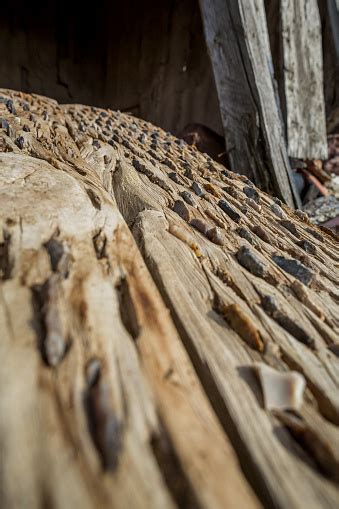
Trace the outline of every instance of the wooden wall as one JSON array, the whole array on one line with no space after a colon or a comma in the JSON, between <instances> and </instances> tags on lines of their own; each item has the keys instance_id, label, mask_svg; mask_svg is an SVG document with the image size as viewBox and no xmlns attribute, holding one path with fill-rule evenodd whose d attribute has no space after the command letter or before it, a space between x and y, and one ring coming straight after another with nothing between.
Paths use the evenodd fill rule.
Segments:
<instances>
[{"instance_id":1,"label":"wooden wall","mask_svg":"<svg viewBox=\"0 0 339 509\"><path fill-rule=\"evenodd\" d=\"M199 122L222 134L222 128L214 81L204 39L198 2L194 0L156 0L114 2L106 0L88 5L84 2L60 0L26 2L19 0L3 4L0 25L0 86L51 96L62 102L76 102L130 111L172 132L178 132L189 122Z\"/></svg>"}]
</instances>

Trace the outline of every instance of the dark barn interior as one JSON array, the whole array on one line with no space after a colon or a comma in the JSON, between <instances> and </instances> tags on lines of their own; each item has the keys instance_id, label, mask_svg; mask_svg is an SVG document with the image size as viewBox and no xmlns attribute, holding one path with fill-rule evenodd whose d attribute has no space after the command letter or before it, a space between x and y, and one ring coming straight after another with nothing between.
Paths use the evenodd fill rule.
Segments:
<instances>
[{"instance_id":1,"label":"dark barn interior","mask_svg":"<svg viewBox=\"0 0 339 509\"><path fill-rule=\"evenodd\" d=\"M174 133L179 133L188 123L200 123L222 134L222 129L213 75L204 39L199 4L194 0L177 1L173 0L135 2L131 0L117 2L105 0L94 3L90 6L83 2L60 0L30 2L20 0L2 5L0 37L0 86L50 96L64 103L82 103L130 112Z\"/></svg>"}]
</instances>

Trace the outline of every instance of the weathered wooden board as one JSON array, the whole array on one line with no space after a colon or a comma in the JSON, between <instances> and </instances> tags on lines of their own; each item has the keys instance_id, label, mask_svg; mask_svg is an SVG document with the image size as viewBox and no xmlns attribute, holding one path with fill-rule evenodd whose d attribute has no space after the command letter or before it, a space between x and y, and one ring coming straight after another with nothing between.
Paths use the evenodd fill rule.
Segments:
<instances>
[{"instance_id":1,"label":"weathered wooden board","mask_svg":"<svg viewBox=\"0 0 339 509\"><path fill-rule=\"evenodd\" d=\"M323 59L324 91L325 106L326 112L327 133L339 132L339 4L337 0L328 0L324 1L320 0L318 2L321 24L322 39Z\"/></svg>"},{"instance_id":2,"label":"weathered wooden board","mask_svg":"<svg viewBox=\"0 0 339 509\"><path fill-rule=\"evenodd\" d=\"M304 214L257 190L250 181L231 172L154 126L131 116L83 106L64 106L45 98L2 90L0 104L0 216L1 220L0 259L0 358L0 505L5 508L19 507L24 498L26 506L138 507L268 507L292 509L335 508L338 500L339 346L339 243L330 232L313 226ZM267 411L253 366L259 361L284 373L293 369L303 374L307 384L303 405L297 414ZM222 314L230 305L234 316Z\"/></svg>"},{"instance_id":3,"label":"weathered wooden board","mask_svg":"<svg viewBox=\"0 0 339 509\"><path fill-rule=\"evenodd\" d=\"M210 55L217 88L228 156L233 170L247 175L261 188L278 196L291 206L299 204L299 199L292 180L286 149L281 118L273 86L271 56L263 0L247 2L240 0L233 0L229 2L201 0L200 3L206 40Z\"/></svg>"},{"instance_id":4,"label":"weathered wooden board","mask_svg":"<svg viewBox=\"0 0 339 509\"><path fill-rule=\"evenodd\" d=\"M287 120L288 153L292 157L303 159L327 159L327 147L325 109L323 87L323 67L320 20L317 0L281 0L281 9L285 89Z\"/></svg>"}]
</instances>

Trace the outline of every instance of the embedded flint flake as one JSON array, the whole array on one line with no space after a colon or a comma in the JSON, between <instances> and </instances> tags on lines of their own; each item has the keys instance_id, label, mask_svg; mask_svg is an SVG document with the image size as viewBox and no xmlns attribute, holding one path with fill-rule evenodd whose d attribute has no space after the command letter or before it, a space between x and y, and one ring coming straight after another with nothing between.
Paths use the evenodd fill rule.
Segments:
<instances>
[{"instance_id":1,"label":"embedded flint flake","mask_svg":"<svg viewBox=\"0 0 339 509\"><path fill-rule=\"evenodd\" d=\"M247 198L246 200L246 204L248 204L252 208L258 212L261 212L261 205L251 198Z\"/></svg>"},{"instance_id":2,"label":"embedded flint flake","mask_svg":"<svg viewBox=\"0 0 339 509\"><path fill-rule=\"evenodd\" d=\"M210 241L214 243L219 245L223 245L224 243L224 241L221 233L219 228L217 227L211 227L207 232L207 236Z\"/></svg>"},{"instance_id":3,"label":"embedded flint flake","mask_svg":"<svg viewBox=\"0 0 339 509\"><path fill-rule=\"evenodd\" d=\"M315 246L310 242L307 240L302 240L298 242L297 241L297 245L302 248L305 252L310 254L315 255L317 251Z\"/></svg>"},{"instance_id":4,"label":"embedded flint flake","mask_svg":"<svg viewBox=\"0 0 339 509\"><path fill-rule=\"evenodd\" d=\"M234 221L238 223L240 221L241 217L225 200L219 200L218 204L221 209Z\"/></svg>"},{"instance_id":5,"label":"embedded flint flake","mask_svg":"<svg viewBox=\"0 0 339 509\"><path fill-rule=\"evenodd\" d=\"M284 219L280 221L280 224L291 233L296 237L299 238L300 236L298 231L294 223L288 220L287 220Z\"/></svg>"},{"instance_id":6,"label":"embedded flint flake","mask_svg":"<svg viewBox=\"0 0 339 509\"><path fill-rule=\"evenodd\" d=\"M175 212L183 219L187 222L189 222L191 218L191 216L190 212L188 208L182 200L176 200L174 204L173 211Z\"/></svg>"},{"instance_id":7,"label":"embedded flint flake","mask_svg":"<svg viewBox=\"0 0 339 509\"><path fill-rule=\"evenodd\" d=\"M194 181L191 187L193 191L194 191L197 196L202 197L204 194L204 192L202 188L198 183Z\"/></svg>"},{"instance_id":8,"label":"embedded flint flake","mask_svg":"<svg viewBox=\"0 0 339 509\"><path fill-rule=\"evenodd\" d=\"M190 233L190 232L185 229L170 223L169 228L169 232L180 240L187 244L193 251L198 258L202 256L202 254L200 250L200 248L194 239L194 238Z\"/></svg>"},{"instance_id":9,"label":"embedded flint flake","mask_svg":"<svg viewBox=\"0 0 339 509\"><path fill-rule=\"evenodd\" d=\"M310 284L314 277L314 272L309 269L299 261L295 259L287 259L282 256L273 255L272 258L275 263L282 269L293 276L298 279L307 286Z\"/></svg>"},{"instance_id":10,"label":"embedded flint flake","mask_svg":"<svg viewBox=\"0 0 339 509\"><path fill-rule=\"evenodd\" d=\"M323 321L325 320L325 315L324 311L315 304L312 300L306 288L300 281L296 280L291 284L291 289L292 289L303 304L304 304L310 309Z\"/></svg>"},{"instance_id":11,"label":"embedded flint flake","mask_svg":"<svg viewBox=\"0 0 339 509\"><path fill-rule=\"evenodd\" d=\"M261 385L263 396L265 409L270 410L299 410L303 402L303 396L306 385L305 377L296 371L280 372L270 367L263 363L255 363L254 368L259 379Z\"/></svg>"},{"instance_id":12,"label":"embedded flint flake","mask_svg":"<svg viewBox=\"0 0 339 509\"><path fill-rule=\"evenodd\" d=\"M223 304L220 306L220 310L225 319L229 324L250 347L263 353L265 346L261 338L260 333L252 319L247 313L245 313L239 305L235 303L228 305Z\"/></svg>"},{"instance_id":13,"label":"embedded flint flake","mask_svg":"<svg viewBox=\"0 0 339 509\"><path fill-rule=\"evenodd\" d=\"M254 233L262 240L267 243L272 244L273 244L273 240L269 233L260 225L254 225L252 228L253 233Z\"/></svg>"},{"instance_id":14,"label":"embedded flint flake","mask_svg":"<svg viewBox=\"0 0 339 509\"><path fill-rule=\"evenodd\" d=\"M238 235L246 240L250 243L252 244L253 242L253 238L250 232L247 228L243 227L239 227L236 231Z\"/></svg>"},{"instance_id":15,"label":"embedded flint flake","mask_svg":"<svg viewBox=\"0 0 339 509\"><path fill-rule=\"evenodd\" d=\"M261 262L254 252L254 251L244 245L240 247L237 253L237 258L239 263L253 274L259 277L264 277L267 272L267 268L265 264Z\"/></svg>"},{"instance_id":16,"label":"embedded flint flake","mask_svg":"<svg viewBox=\"0 0 339 509\"><path fill-rule=\"evenodd\" d=\"M278 217L281 219L284 219L286 216L283 210L278 204L274 203L272 203L270 207L271 211Z\"/></svg>"},{"instance_id":17,"label":"embedded flint flake","mask_svg":"<svg viewBox=\"0 0 339 509\"><path fill-rule=\"evenodd\" d=\"M244 194L250 199L251 199L257 203L259 203L260 199L259 193L253 187L245 186L243 189Z\"/></svg>"},{"instance_id":18,"label":"embedded flint flake","mask_svg":"<svg viewBox=\"0 0 339 509\"><path fill-rule=\"evenodd\" d=\"M201 219L197 218L193 218L189 223L199 231L205 235L207 234L207 232L211 227L211 226Z\"/></svg>"},{"instance_id":19,"label":"embedded flint flake","mask_svg":"<svg viewBox=\"0 0 339 509\"><path fill-rule=\"evenodd\" d=\"M195 206L196 204L193 197L191 193L187 191L184 191L180 193L181 197L190 205Z\"/></svg>"}]
</instances>

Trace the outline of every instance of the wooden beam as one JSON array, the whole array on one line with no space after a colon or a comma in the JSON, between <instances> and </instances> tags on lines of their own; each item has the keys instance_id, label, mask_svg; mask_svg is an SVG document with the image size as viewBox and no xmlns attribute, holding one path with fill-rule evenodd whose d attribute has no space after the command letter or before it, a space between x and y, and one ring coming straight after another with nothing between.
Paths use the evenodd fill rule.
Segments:
<instances>
[{"instance_id":1,"label":"wooden beam","mask_svg":"<svg viewBox=\"0 0 339 509\"><path fill-rule=\"evenodd\" d=\"M246 175L265 190L278 196L291 206L299 203L299 198L292 181L283 132L283 128L275 95L272 78L273 73L263 0L256 0L249 2L242 0L233 0L226 2L219 0L214 1L200 0L200 4L206 41L212 63L218 94L227 150L232 169Z\"/></svg>"},{"instance_id":2,"label":"wooden beam","mask_svg":"<svg viewBox=\"0 0 339 509\"><path fill-rule=\"evenodd\" d=\"M280 98L283 108L289 156L298 159L327 159L326 123L323 84L323 66L321 26L317 0L266 0L266 7L272 48L279 51L272 51L273 58L276 74L279 84ZM276 23L272 23L273 19L278 19Z\"/></svg>"},{"instance_id":3,"label":"wooden beam","mask_svg":"<svg viewBox=\"0 0 339 509\"><path fill-rule=\"evenodd\" d=\"M323 69L320 20L317 0L281 0L281 9L285 87L287 123L288 156L303 159L327 159L326 125L323 88Z\"/></svg>"},{"instance_id":4,"label":"wooden beam","mask_svg":"<svg viewBox=\"0 0 339 509\"><path fill-rule=\"evenodd\" d=\"M324 83L324 93L326 114L327 130L327 134L339 132L339 3L335 0L318 0L318 4L320 15L322 30L323 63Z\"/></svg>"},{"instance_id":5,"label":"wooden beam","mask_svg":"<svg viewBox=\"0 0 339 509\"><path fill-rule=\"evenodd\" d=\"M148 123L126 114L77 105L63 105L44 97L0 89L0 457L0 505L2 509L24 508L69 507L116 509L200 508L217 509L257 509L261 506L282 509L333 509L338 502L339 454L339 364L338 360L339 314L338 242L330 232L312 225L304 212L294 211L249 183L247 178L228 171L197 150ZM289 394L296 376L306 387L296 414L268 409L257 373L258 364L289 380ZM281 394L280 383L270 386Z\"/></svg>"}]
</instances>

